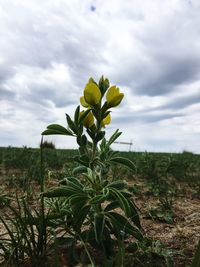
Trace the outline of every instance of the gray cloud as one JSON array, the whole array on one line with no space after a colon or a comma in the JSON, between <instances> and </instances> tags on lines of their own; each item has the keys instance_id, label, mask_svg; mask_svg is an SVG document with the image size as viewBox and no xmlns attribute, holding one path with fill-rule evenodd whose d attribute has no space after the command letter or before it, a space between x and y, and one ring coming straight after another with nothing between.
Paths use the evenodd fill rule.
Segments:
<instances>
[{"instance_id":1,"label":"gray cloud","mask_svg":"<svg viewBox=\"0 0 200 267\"><path fill-rule=\"evenodd\" d=\"M188 58L176 59L169 59L161 58L159 59L163 61L166 62L162 64L162 73L158 74L158 77L153 77L157 75L155 75L146 81L145 80L140 83L140 84L136 86L136 92L140 94L144 94L152 96L166 94L175 90L175 86L183 84L188 84L193 81L199 79L200 67L200 57L198 58L193 58L195 59ZM157 70L161 67L159 63L156 67L155 65L155 72Z\"/></svg>"},{"instance_id":2,"label":"gray cloud","mask_svg":"<svg viewBox=\"0 0 200 267\"><path fill-rule=\"evenodd\" d=\"M186 108L191 105L195 104L200 103L200 92L198 93L193 95L185 96L180 97L176 99L174 99L168 103L162 106L162 109L171 109L176 110Z\"/></svg>"},{"instance_id":3,"label":"gray cloud","mask_svg":"<svg viewBox=\"0 0 200 267\"><path fill-rule=\"evenodd\" d=\"M48 101L52 101L53 104L54 102L55 107L62 108L60 107L65 107L65 106L74 104L76 103L75 100L70 97L70 93L69 95L65 94L63 94L64 89L60 92L59 93L59 89L38 85L31 84L29 93L23 97L23 101L27 101L32 103L36 103L44 105L48 105L47 104Z\"/></svg>"},{"instance_id":4,"label":"gray cloud","mask_svg":"<svg viewBox=\"0 0 200 267\"><path fill-rule=\"evenodd\" d=\"M4 88L0 87L0 97L1 101L3 99L8 99L6 100L10 99L10 100L14 98L15 97L15 93L11 91Z\"/></svg>"},{"instance_id":5,"label":"gray cloud","mask_svg":"<svg viewBox=\"0 0 200 267\"><path fill-rule=\"evenodd\" d=\"M172 119L182 117L185 115L183 113L173 112L172 113L166 112L162 112L156 111L158 112L154 113L150 111L148 113L148 111L146 112L129 112L127 116L127 114L122 116L116 117L118 118L113 118L113 122L117 124L132 124L132 125L140 123L145 124L150 124Z\"/></svg>"},{"instance_id":6,"label":"gray cloud","mask_svg":"<svg viewBox=\"0 0 200 267\"><path fill-rule=\"evenodd\" d=\"M191 6L186 3L177 3L177 5L171 5L171 11L164 12L162 9L163 6L167 11L167 3L162 5L160 1L157 2L156 10L160 8L160 16L152 18L153 16L158 14L145 13L144 22L139 24L138 25L139 30L131 29L129 43L132 43L132 47L133 51L126 55L126 50L123 56L120 54L115 56L120 58L123 66L119 66L119 72L114 74L114 78L117 82L130 87L134 93L141 95L150 95L148 96L164 95L174 91L176 86L182 84L189 84L189 83L200 79L200 55L199 44L200 40L199 33L200 18L199 16L200 8ZM134 48L138 52L134 52Z\"/></svg>"},{"instance_id":7,"label":"gray cloud","mask_svg":"<svg viewBox=\"0 0 200 267\"><path fill-rule=\"evenodd\" d=\"M33 1L9 0L0 2L0 28L1 32L0 55L0 123L1 145L11 144L15 145L20 144L28 145L31 139L31 145L37 144L41 132L48 123L65 121L64 112L72 113L79 100L85 84L90 76L98 78L103 74L109 77L112 83L119 85L122 91L126 94L126 88L129 90L127 94L129 99L124 101L118 111L113 110L112 116L114 125L118 127L123 126L125 138L129 139L135 127L147 133L156 127L155 138L148 139L147 135L135 132L138 143L150 149L157 144L161 151L162 141L158 134L163 135L162 129L156 126L164 127L165 133L169 134L176 149L183 149L184 142L193 145L193 141L188 142L189 138L194 138L195 144L199 130L199 115L197 110L192 109L192 105L200 103L200 96L197 90L193 90L193 83L200 81L200 52L199 47L200 39L199 35L200 27L200 6L196 0L190 1L170 1L154 0L156 2L135 0L134 4L120 0L100 1L82 1L78 0L72 1L57 0L55 3L47 0L41 1L37 0ZM181 127L183 141L179 141L176 132ZM13 138L13 129L18 129L18 134ZM166 149L168 141L163 140L163 148ZM29 138L24 137L24 133L29 129ZM137 108L134 108L134 99L137 99ZM189 128L193 130L193 134L188 134ZM6 124L7 130L3 133ZM185 109L191 107L189 111Z\"/></svg>"}]
</instances>

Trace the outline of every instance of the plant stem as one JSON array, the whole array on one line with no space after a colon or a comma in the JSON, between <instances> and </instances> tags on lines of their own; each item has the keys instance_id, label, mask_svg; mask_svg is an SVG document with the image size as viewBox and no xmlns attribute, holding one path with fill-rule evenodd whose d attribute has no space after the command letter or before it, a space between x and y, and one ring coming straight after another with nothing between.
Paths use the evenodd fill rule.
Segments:
<instances>
[{"instance_id":1,"label":"plant stem","mask_svg":"<svg viewBox=\"0 0 200 267\"><path fill-rule=\"evenodd\" d=\"M40 242L41 250L41 254L45 254L44 253L46 249L47 236L46 231L46 227L45 212L44 197L42 193L41 198L41 213L42 217L41 224L41 237ZM41 163L40 170L40 185L41 193L45 192L44 191L44 172L43 155L43 135L41 139L40 150L40 165Z\"/></svg>"},{"instance_id":2,"label":"plant stem","mask_svg":"<svg viewBox=\"0 0 200 267\"><path fill-rule=\"evenodd\" d=\"M101 125L101 120L100 109L98 112L98 117L95 119L97 119L96 126L96 133L95 137L96 137L101 130L102 126ZM92 163L92 168L93 166L93 162L95 158L97 147L98 141L95 140L95 138L93 140L93 148L91 161Z\"/></svg>"}]
</instances>

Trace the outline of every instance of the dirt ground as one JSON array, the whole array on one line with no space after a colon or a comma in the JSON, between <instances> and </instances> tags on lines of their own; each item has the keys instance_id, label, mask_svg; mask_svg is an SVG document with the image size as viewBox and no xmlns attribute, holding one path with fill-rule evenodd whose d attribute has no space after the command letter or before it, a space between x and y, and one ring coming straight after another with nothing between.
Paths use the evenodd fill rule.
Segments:
<instances>
[{"instance_id":1,"label":"dirt ground","mask_svg":"<svg viewBox=\"0 0 200 267\"><path fill-rule=\"evenodd\" d=\"M140 210L141 214L141 220L142 226L147 236L155 240L159 240L163 243L169 248L178 253L174 258L175 263L175 267L185 267L189 265L194 255L198 242L200 239L200 199L194 196L191 190L184 195L176 197L173 201L174 223L170 224L156 220L152 220L147 214L149 208L154 207L158 205L156 197L144 195L140 195L135 198L135 201ZM181 256L182 252L184 256Z\"/></svg>"},{"instance_id":2,"label":"dirt ground","mask_svg":"<svg viewBox=\"0 0 200 267\"><path fill-rule=\"evenodd\" d=\"M152 195L150 195L143 193L138 193L135 197L135 202L140 211L141 219L141 223L144 231L148 237L154 240L159 240L163 243L169 248L178 253L174 257L175 267L184 267L189 266L194 254L197 244L200 239L200 199L193 195L193 191L189 190L183 194L174 198L173 204L174 218L174 224L169 224L155 220L147 216L148 209L152 207L157 206L157 198ZM0 234L4 231L3 227L0 223ZM143 186L143 182L134 181L142 187ZM2 185L0 183L0 187L3 189ZM1 257L0 260L1 263Z\"/></svg>"}]
</instances>

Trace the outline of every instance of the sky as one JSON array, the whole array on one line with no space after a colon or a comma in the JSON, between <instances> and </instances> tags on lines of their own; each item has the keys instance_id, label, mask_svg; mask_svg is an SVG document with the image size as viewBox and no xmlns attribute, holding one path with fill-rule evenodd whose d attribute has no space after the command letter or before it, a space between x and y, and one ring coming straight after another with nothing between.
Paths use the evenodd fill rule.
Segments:
<instances>
[{"instance_id":1,"label":"sky","mask_svg":"<svg viewBox=\"0 0 200 267\"><path fill-rule=\"evenodd\" d=\"M121 105L112 110L112 123L106 128L108 138L114 130L119 128L122 134L118 141L133 142L132 151L175 152L189 151L200 154L200 0L194 0L97 0L27 0L0 0L0 146L18 146L39 147L41 133L49 124L56 123L66 126L65 113L73 116L74 110L79 103L79 99L89 78L93 77L96 81L103 75L109 78L111 84L118 86L125 96ZM54 142L57 148L77 148L74 137L50 136L45 139ZM114 144L113 149L128 150L130 146Z\"/></svg>"}]
</instances>

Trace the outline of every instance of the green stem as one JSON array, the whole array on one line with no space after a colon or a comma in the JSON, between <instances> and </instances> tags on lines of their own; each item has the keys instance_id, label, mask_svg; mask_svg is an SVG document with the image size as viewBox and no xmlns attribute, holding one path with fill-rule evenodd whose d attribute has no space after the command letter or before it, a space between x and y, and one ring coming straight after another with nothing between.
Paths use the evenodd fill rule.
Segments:
<instances>
[{"instance_id":1,"label":"green stem","mask_svg":"<svg viewBox=\"0 0 200 267\"><path fill-rule=\"evenodd\" d=\"M93 260L92 259L92 258L89 252L85 243L81 237L79 234L79 237L82 244L83 245L87 255L90 261L91 265L91 267L95 267L96 266Z\"/></svg>"},{"instance_id":2,"label":"green stem","mask_svg":"<svg viewBox=\"0 0 200 267\"><path fill-rule=\"evenodd\" d=\"M43 137L42 135L40 146L40 190L42 194L44 191L44 171L43 156Z\"/></svg>"},{"instance_id":3,"label":"green stem","mask_svg":"<svg viewBox=\"0 0 200 267\"><path fill-rule=\"evenodd\" d=\"M41 196L41 213L42 217L41 224L41 237L40 242L41 250L41 254L45 254L44 253L46 249L47 236L46 229L45 211L44 198L43 193ZM45 183L44 176L44 172L43 155L43 137L42 135L40 146L40 172L40 185L41 193L45 192L44 191L44 181Z\"/></svg>"},{"instance_id":4,"label":"green stem","mask_svg":"<svg viewBox=\"0 0 200 267\"><path fill-rule=\"evenodd\" d=\"M93 141L93 147L92 156L92 160L91 161L93 162L95 158L97 146L97 142L95 141Z\"/></svg>"},{"instance_id":5,"label":"green stem","mask_svg":"<svg viewBox=\"0 0 200 267\"><path fill-rule=\"evenodd\" d=\"M99 108L98 113L98 115L96 119L97 119L96 126L97 130L96 128L96 137L97 135L101 130L102 126L101 125L101 113L100 115L101 110ZM98 140L97 142L94 138L93 141L93 148L91 161L93 166L93 162L95 158L97 148L98 142Z\"/></svg>"}]
</instances>

